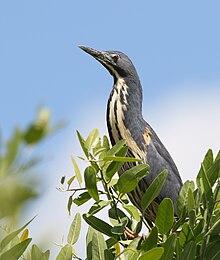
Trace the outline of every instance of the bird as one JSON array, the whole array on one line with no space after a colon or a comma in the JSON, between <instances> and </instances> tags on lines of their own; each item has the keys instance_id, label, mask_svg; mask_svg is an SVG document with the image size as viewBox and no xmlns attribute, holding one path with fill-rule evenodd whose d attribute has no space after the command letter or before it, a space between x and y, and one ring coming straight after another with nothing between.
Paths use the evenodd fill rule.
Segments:
<instances>
[{"instance_id":1,"label":"bird","mask_svg":"<svg viewBox=\"0 0 220 260\"><path fill-rule=\"evenodd\" d=\"M84 51L89 54L102 64L109 72L113 77L113 86L108 99L106 116L107 122L107 126L111 144L115 145L119 140L124 139L128 147L128 156L142 160L150 166L149 173L140 180L137 187L127 195L132 202L142 213L141 203L141 199L146 190L156 177L165 169L169 172L159 196L154 200L144 214L146 221L152 226L155 220L157 210L159 205L164 198L170 198L173 203L175 216L178 216L177 211L177 202L179 193L183 183L178 170L171 156L151 126L143 119L142 108L143 98L141 82L135 67L129 57L122 52L113 50L101 51L85 46L78 46ZM126 170L134 165L130 163L126 163L119 171L119 177Z\"/></svg>"}]
</instances>

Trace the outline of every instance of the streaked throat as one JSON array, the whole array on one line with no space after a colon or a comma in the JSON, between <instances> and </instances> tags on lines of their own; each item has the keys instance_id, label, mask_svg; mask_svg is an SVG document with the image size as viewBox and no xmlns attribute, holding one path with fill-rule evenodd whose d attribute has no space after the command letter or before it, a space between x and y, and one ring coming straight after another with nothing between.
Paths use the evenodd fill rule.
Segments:
<instances>
[{"instance_id":1,"label":"streaked throat","mask_svg":"<svg viewBox=\"0 0 220 260\"><path fill-rule=\"evenodd\" d=\"M129 96L128 86L123 78L118 78L114 85L108 101L107 118L108 129L111 140L113 145L122 139L125 139L130 151L132 151L132 157L137 157L135 158L141 159L145 158L145 151L139 148L137 144L133 138L131 133L129 129L125 125L125 120L131 120L135 125L135 118L127 118L129 117L127 109L129 104L128 100Z\"/></svg>"}]
</instances>

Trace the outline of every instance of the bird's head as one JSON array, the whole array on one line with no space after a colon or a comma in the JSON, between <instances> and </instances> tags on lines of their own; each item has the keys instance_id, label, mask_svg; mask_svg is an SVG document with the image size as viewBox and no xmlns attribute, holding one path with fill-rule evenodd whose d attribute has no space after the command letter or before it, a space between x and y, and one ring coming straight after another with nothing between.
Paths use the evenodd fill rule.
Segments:
<instances>
[{"instance_id":1,"label":"bird's head","mask_svg":"<svg viewBox=\"0 0 220 260\"><path fill-rule=\"evenodd\" d=\"M137 73L135 68L128 56L123 53L119 51L99 51L92 48L83 46L79 46L80 48L92 56L102 64L110 73L116 80L120 78L123 78L131 76L137 76Z\"/></svg>"}]
</instances>

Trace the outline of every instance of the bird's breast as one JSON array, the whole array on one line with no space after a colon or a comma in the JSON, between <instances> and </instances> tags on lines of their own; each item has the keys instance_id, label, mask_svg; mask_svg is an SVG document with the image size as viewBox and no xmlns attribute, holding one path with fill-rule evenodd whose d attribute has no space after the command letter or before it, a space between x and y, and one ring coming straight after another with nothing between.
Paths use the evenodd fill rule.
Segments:
<instances>
[{"instance_id":1,"label":"bird's breast","mask_svg":"<svg viewBox=\"0 0 220 260\"><path fill-rule=\"evenodd\" d=\"M128 126L128 122L133 126L137 123L134 118L130 117L128 110L129 103L128 101L129 95L128 91L128 87L123 79L119 79L115 84L109 98L107 112L107 121L109 134L113 145L122 139L125 139L130 151L132 151L132 156L136 158L145 160L146 156L146 150L139 147L132 134Z\"/></svg>"}]
</instances>

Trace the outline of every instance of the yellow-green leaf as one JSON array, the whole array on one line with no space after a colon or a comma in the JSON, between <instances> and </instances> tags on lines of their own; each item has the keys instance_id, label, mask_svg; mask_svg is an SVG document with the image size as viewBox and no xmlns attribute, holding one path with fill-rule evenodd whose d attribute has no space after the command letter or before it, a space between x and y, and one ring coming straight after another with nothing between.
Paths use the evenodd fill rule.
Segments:
<instances>
[{"instance_id":1,"label":"yellow-green leaf","mask_svg":"<svg viewBox=\"0 0 220 260\"><path fill-rule=\"evenodd\" d=\"M74 158L72 157L74 156L71 156L72 164L73 162L74 169L76 176L78 182L81 187L82 180L82 177L78 166Z\"/></svg>"},{"instance_id":2,"label":"yellow-green leaf","mask_svg":"<svg viewBox=\"0 0 220 260\"><path fill-rule=\"evenodd\" d=\"M27 247L30 243L32 239L30 238L27 239L23 241L22 241L11 248L5 252L0 256L0 260L7 260L11 259L12 260L19 259L26 249Z\"/></svg>"},{"instance_id":3,"label":"yellow-green leaf","mask_svg":"<svg viewBox=\"0 0 220 260\"><path fill-rule=\"evenodd\" d=\"M138 223L140 220L140 215L138 210L135 206L131 205L127 205L123 204L123 208L128 212L129 212L129 213Z\"/></svg>"},{"instance_id":4,"label":"yellow-green leaf","mask_svg":"<svg viewBox=\"0 0 220 260\"><path fill-rule=\"evenodd\" d=\"M48 249L46 252L42 252L37 246L37 245L34 244L31 249L30 252L31 258L30 256L31 260L49 260L50 252Z\"/></svg>"},{"instance_id":5,"label":"yellow-green leaf","mask_svg":"<svg viewBox=\"0 0 220 260\"><path fill-rule=\"evenodd\" d=\"M142 162L144 161L136 158L129 157L113 156L106 156L102 159L105 161L109 161L124 162Z\"/></svg>"},{"instance_id":6,"label":"yellow-green leaf","mask_svg":"<svg viewBox=\"0 0 220 260\"><path fill-rule=\"evenodd\" d=\"M165 249L161 247L158 247L154 248L141 255L139 258L139 260L159 260L163 254L164 250Z\"/></svg>"},{"instance_id":7,"label":"yellow-green leaf","mask_svg":"<svg viewBox=\"0 0 220 260\"><path fill-rule=\"evenodd\" d=\"M27 229L25 229L22 234L20 238L21 242L22 241L28 238L29 232L29 230Z\"/></svg>"},{"instance_id":8,"label":"yellow-green leaf","mask_svg":"<svg viewBox=\"0 0 220 260\"><path fill-rule=\"evenodd\" d=\"M60 251L57 257L56 256L56 260L72 260L73 253L73 249L71 245L70 244L66 244Z\"/></svg>"},{"instance_id":9,"label":"yellow-green leaf","mask_svg":"<svg viewBox=\"0 0 220 260\"><path fill-rule=\"evenodd\" d=\"M68 181L67 183L69 188L70 184L71 185L76 176L72 176Z\"/></svg>"},{"instance_id":10,"label":"yellow-green leaf","mask_svg":"<svg viewBox=\"0 0 220 260\"><path fill-rule=\"evenodd\" d=\"M72 245L76 243L79 237L80 232L81 228L81 218L80 213L76 213L76 214L72 223L70 227L67 239L67 242Z\"/></svg>"},{"instance_id":11,"label":"yellow-green leaf","mask_svg":"<svg viewBox=\"0 0 220 260\"><path fill-rule=\"evenodd\" d=\"M32 219L19 229L12 232L6 236L2 240L0 244L0 248L1 250L10 242L23 230L31 223L36 216L32 218Z\"/></svg>"},{"instance_id":12,"label":"yellow-green leaf","mask_svg":"<svg viewBox=\"0 0 220 260\"><path fill-rule=\"evenodd\" d=\"M105 260L105 256L104 252L107 248L106 243L103 236L100 232L97 231L93 233L92 242L92 259L95 260Z\"/></svg>"},{"instance_id":13,"label":"yellow-green leaf","mask_svg":"<svg viewBox=\"0 0 220 260\"><path fill-rule=\"evenodd\" d=\"M99 141L99 133L98 129L93 129L89 134L85 142L85 146L89 151L97 145Z\"/></svg>"}]
</instances>

